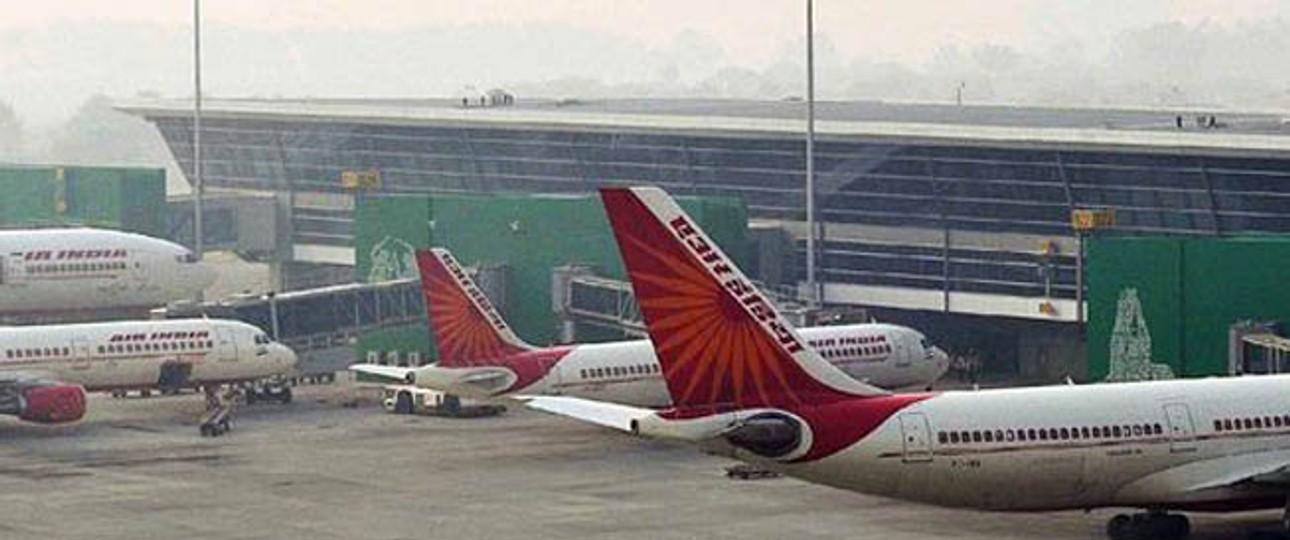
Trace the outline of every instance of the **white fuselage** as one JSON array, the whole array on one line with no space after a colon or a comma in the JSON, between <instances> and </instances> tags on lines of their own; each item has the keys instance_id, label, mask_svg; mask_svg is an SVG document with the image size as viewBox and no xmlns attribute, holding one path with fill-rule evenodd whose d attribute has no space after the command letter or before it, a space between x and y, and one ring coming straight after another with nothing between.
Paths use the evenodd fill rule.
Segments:
<instances>
[{"instance_id":1,"label":"white fuselage","mask_svg":"<svg viewBox=\"0 0 1290 540\"><path fill-rule=\"evenodd\" d=\"M89 390L161 387L164 365L183 372L182 387L259 379L284 373L293 368L297 358L288 347L271 341L257 328L237 321L190 319L53 325L0 328L0 377L35 376L83 386Z\"/></svg>"},{"instance_id":2,"label":"white fuselage","mask_svg":"<svg viewBox=\"0 0 1290 540\"><path fill-rule=\"evenodd\" d=\"M948 363L944 353L927 342L920 333L906 327L886 324L860 324L852 325L804 328L800 333L821 356L853 378L886 388L927 388L944 373ZM672 402L651 342L646 339L627 342L576 345L565 357L559 359L547 375L528 387L513 390L518 393L562 395L654 408L669 407Z\"/></svg>"},{"instance_id":3,"label":"white fuselage","mask_svg":"<svg viewBox=\"0 0 1290 540\"><path fill-rule=\"evenodd\" d=\"M1279 471L1290 459L1290 375L1245 378L1047 387L939 394L905 407L851 446L814 462L770 464L786 473L812 481L867 493L940 505L1005 510L1044 510L1114 506L1192 509L1233 509L1271 499L1274 505L1284 504L1285 491L1235 482L1260 470ZM1225 474L1237 485L1225 485Z\"/></svg>"},{"instance_id":4,"label":"white fuselage","mask_svg":"<svg viewBox=\"0 0 1290 540\"><path fill-rule=\"evenodd\" d=\"M0 231L0 315L103 310L160 306L171 301L190 298L213 282L214 272L198 262L190 251L174 243L131 233L87 228Z\"/></svg>"}]
</instances>

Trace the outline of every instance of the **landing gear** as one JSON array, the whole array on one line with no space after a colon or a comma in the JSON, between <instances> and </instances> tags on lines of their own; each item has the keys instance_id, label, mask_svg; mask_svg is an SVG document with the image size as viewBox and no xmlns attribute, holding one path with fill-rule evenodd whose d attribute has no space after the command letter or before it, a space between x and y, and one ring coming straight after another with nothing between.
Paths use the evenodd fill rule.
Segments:
<instances>
[{"instance_id":1,"label":"landing gear","mask_svg":"<svg viewBox=\"0 0 1290 540\"><path fill-rule=\"evenodd\" d=\"M1120 514L1112 518L1108 523L1106 529L1107 535L1110 540L1182 540L1188 537L1190 533L1190 522L1185 516L1178 514L1169 514L1162 512L1149 512L1130 515Z\"/></svg>"}]
</instances>

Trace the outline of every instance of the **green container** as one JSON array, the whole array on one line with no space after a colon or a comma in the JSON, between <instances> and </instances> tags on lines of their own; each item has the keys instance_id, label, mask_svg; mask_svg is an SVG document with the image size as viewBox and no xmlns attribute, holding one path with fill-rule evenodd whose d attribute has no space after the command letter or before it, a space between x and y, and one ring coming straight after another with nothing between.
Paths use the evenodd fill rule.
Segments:
<instances>
[{"instance_id":1,"label":"green container","mask_svg":"<svg viewBox=\"0 0 1290 540\"><path fill-rule=\"evenodd\" d=\"M1121 380L1126 373L1145 378L1224 375L1229 373L1228 327L1242 321L1277 321L1290 324L1290 289L1286 289L1284 270L1290 267L1290 237L1272 235L1234 238L1093 238L1087 243L1089 379L1094 380Z\"/></svg>"},{"instance_id":2,"label":"green container","mask_svg":"<svg viewBox=\"0 0 1290 540\"><path fill-rule=\"evenodd\" d=\"M360 281L374 281L417 275L412 260L414 249L436 246L449 248L464 265L505 268L504 315L521 338L541 346L557 340L561 322L551 307L552 268L573 264L592 267L598 275L625 280L621 260L598 195L447 195L377 197L359 200L356 207L356 268ZM737 262L744 263L748 249L747 212L741 200L726 198L681 198L680 203ZM405 351L415 346L410 342L393 342L389 336L379 335L359 340L359 358L366 358L375 347L398 347ZM593 341L620 339L622 334L600 329L580 329L580 340ZM400 339L430 341L428 330L423 337L399 333Z\"/></svg>"}]
</instances>

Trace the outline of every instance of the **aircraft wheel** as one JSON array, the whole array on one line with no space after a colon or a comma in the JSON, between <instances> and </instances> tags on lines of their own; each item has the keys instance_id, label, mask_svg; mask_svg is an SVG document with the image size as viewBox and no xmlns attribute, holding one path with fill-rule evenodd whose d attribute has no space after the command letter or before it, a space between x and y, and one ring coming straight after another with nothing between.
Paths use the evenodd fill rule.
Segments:
<instances>
[{"instance_id":1,"label":"aircraft wheel","mask_svg":"<svg viewBox=\"0 0 1290 540\"><path fill-rule=\"evenodd\" d=\"M1106 531L1107 537L1111 540L1135 540L1135 536L1136 529L1134 521L1130 516L1123 514L1118 514L1109 520L1106 527Z\"/></svg>"},{"instance_id":2,"label":"aircraft wheel","mask_svg":"<svg viewBox=\"0 0 1290 540\"><path fill-rule=\"evenodd\" d=\"M1161 517L1163 528L1165 531L1164 537L1173 540L1181 540L1186 538L1190 535L1191 529L1189 520L1186 516L1179 514L1172 514Z\"/></svg>"},{"instance_id":3,"label":"aircraft wheel","mask_svg":"<svg viewBox=\"0 0 1290 540\"><path fill-rule=\"evenodd\" d=\"M400 392L397 396L393 412L396 414L412 414L412 395L408 392Z\"/></svg>"}]
</instances>

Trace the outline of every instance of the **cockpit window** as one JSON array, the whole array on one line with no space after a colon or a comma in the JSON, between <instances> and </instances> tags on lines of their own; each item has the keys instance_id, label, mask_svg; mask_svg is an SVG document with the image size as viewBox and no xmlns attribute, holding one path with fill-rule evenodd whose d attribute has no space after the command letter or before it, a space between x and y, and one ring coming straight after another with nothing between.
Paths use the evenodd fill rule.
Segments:
<instances>
[{"instance_id":1,"label":"cockpit window","mask_svg":"<svg viewBox=\"0 0 1290 540\"><path fill-rule=\"evenodd\" d=\"M197 258L195 254L191 252L186 252L181 255L177 255L176 258L179 262L187 264L195 263L197 262Z\"/></svg>"},{"instance_id":2,"label":"cockpit window","mask_svg":"<svg viewBox=\"0 0 1290 540\"><path fill-rule=\"evenodd\" d=\"M257 334L254 338L255 343L263 345L271 343L271 339L267 335L263 334Z\"/></svg>"}]
</instances>

